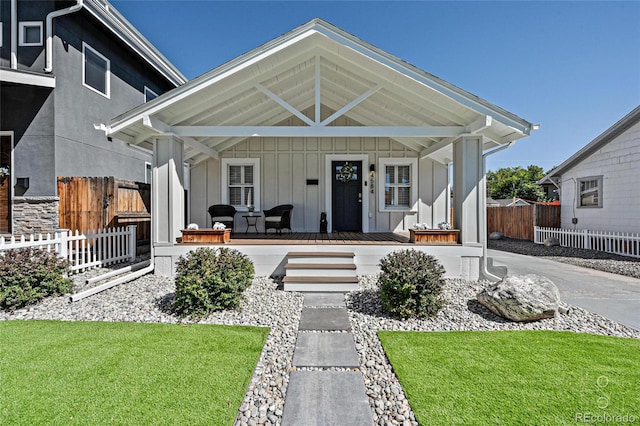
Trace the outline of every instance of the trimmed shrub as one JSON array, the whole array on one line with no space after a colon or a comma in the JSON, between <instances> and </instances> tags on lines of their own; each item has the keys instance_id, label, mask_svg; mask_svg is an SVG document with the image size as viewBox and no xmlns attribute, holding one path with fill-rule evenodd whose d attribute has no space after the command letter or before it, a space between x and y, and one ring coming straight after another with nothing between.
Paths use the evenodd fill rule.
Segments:
<instances>
[{"instance_id":1,"label":"trimmed shrub","mask_svg":"<svg viewBox=\"0 0 640 426\"><path fill-rule=\"evenodd\" d=\"M391 253L381 260L380 266L382 271L379 277L381 303L386 311L393 315L404 319L412 317L422 318L435 316L442 307L444 302L441 297L444 281L443 277L445 270L435 257L413 249L407 249Z\"/></svg>"},{"instance_id":2,"label":"trimmed shrub","mask_svg":"<svg viewBox=\"0 0 640 426\"><path fill-rule=\"evenodd\" d=\"M237 308L242 298L242 293L252 282L254 275L254 265L244 254L232 249L222 248L215 250L208 248L200 248L189 253L184 257L180 257L177 263L177 273L175 278L176 288L176 296L173 307L175 312L182 316L201 317L218 310L233 309Z\"/></svg>"},{"instance_id":3,"label":"trimmed shrub","mask_svg":"<svg viewBox=\"0 0 640 426\"><path fill-rule=\"evenodd\" d=\"M25 248L21 249L11 249L0 253L0 309L7 310L14 310L35 303L48 296L58 296L71 292L73 285L71 280L65 277L68 272L68 262L57 257L57 253L35 248Z\"/></svg>"}]
</instances>

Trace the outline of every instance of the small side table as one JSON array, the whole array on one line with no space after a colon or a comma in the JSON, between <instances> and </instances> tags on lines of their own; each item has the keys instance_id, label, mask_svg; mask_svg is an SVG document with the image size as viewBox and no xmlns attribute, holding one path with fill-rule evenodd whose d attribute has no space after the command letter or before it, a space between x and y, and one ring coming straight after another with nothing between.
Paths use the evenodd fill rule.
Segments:
<instances>
[{"instance_id":1,"label":"small side table","mask_svg":"<svg viewBox=\"0 0 640 426\"><path fill-rule=\"evenodd\" d=\"M261 213L259 212L254 212L251 214L246 214L242 216L246 221L247 225L247 229L245 231L245 235L247 234L250 227L254 227L256 233L258 233L257 226L257 222L260 217L261 217Z\"/></svg>"}]
</instances>

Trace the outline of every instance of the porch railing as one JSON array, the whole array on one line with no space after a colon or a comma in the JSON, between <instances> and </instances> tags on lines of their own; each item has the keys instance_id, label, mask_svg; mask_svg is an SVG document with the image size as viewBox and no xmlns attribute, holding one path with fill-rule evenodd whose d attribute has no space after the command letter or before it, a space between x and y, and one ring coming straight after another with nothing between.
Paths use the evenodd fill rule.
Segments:
<instances>
[{"instance_id":1,"label":"porch railing","mask_svg":"<svg viewBox=\"0 0 640 426\"><path fill-rule=\"evenodd\" d=\"M580 230L557 228L535 227L534 228L534 242L541 245L545 239L553 237L558 239L560 246L601 251L626 256L640 258L640 234L634 233L623 233L602 231Z\"/></svg>"},{"instance_id":2,"label":"porch railing","mask_svg":"<svg viewBox=\"0 0 640 426\"><path fill-rule=\"evenodd\" d=\"M62 229L50 234L42 234L8 238L0 237L0 252L13 249L32 247L43 249L49 251L56 251L60 257L69 261L71 272L79 272L87 269L125 262L135 261L136 253L136 225L81 232Z\"/></svg>"}]
</instances>

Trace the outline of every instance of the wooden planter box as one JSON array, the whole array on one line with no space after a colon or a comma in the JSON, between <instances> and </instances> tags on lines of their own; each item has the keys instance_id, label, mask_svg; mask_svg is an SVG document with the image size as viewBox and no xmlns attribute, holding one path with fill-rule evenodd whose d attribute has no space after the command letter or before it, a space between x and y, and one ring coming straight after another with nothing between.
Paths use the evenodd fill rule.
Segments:
<instances>
[{"instance_id":1,"label":"wooden planter box","mask_svg":"<svg viewBox=\"0 0 640 426\"><path fill-rule=\"evenodd\" d=\"M182 236L181 243L194 243L213 244L228 243L230 240L231 229L220 230L216 230L209 228L203 228L196 230L182 230Z\"/></svg>"},{"instance_id":2,"label":"wooden planter box","mask_svg":"<svg viewBox=\"0 0 640 426\"><path fill-rule=\"evenodd\" d=\"M427 230L418 230L410 229L410 242L417 244L457 244L460 230L441 230L437 229Z\"/></svg>"}]
</instances>

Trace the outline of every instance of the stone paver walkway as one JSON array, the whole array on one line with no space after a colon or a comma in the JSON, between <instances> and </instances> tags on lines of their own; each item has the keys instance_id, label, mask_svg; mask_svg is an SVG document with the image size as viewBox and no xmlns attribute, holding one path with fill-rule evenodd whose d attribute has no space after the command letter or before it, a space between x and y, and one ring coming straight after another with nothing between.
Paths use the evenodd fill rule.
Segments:
<instances>
[{"instance_id":1,"label":"stone paver walkway","mask_svg":"<svg viewBox=\"0 0 640 426\"><path fill-rule=\"evenodd\" d=\"M372 414L362 374L359 370L360 365L354 342L343 293L304 293L304 301L292 366L304 369L290 372L290 381L285 399L282 426L320 425L327 426L340 425L373 426ZM353 368L353 371L343 371L327 370L335 367L342 368Z\"/></svg>"}]
</instances>

